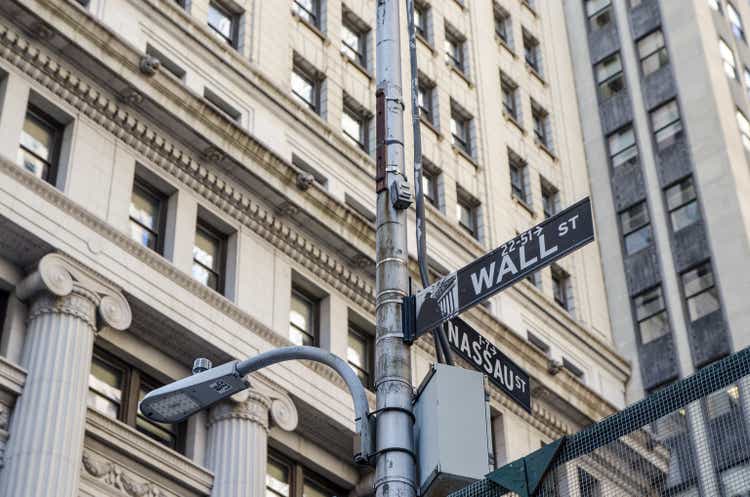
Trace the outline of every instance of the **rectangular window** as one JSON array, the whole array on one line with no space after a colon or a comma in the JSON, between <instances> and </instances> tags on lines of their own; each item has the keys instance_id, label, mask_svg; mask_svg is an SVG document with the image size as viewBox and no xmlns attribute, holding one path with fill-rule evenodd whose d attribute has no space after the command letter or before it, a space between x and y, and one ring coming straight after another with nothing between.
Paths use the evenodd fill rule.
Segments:
<instances>
[{"instance_id":1,"label":"rectangular window","mask_svg":"<svg viewBox=\"0 0 750 497\"><path fill-rule=\"evenodd\" d=\"M300 345L313 346L317 345L318 300L305 293L305 292L293 287L291 299L289 337L290 341L296 345Z\"/></svg>"},{"instance_id":2,"label":"rectangular window","mask_svg":"<svg viewBox=\"0 0 750 497\"><path fill-rule=\"evenodd\" d=\"M736 118L738 126L741 136L742 143L746 150L750 151L750 123L744 114L738 108L736 111ZM747 75L747 69L745 69L746 73Z\"/></svg>"},{"instance_id":3,"label":"rectangular window","mask_svg":"<svg viewBox=\"0 0 750 497\"><path fill-rule=\"evenodd\" d=\"M147 54L159 60L161 66L180 80L184 80L187 72L180 66L153 46L148 43L146 51Z\"/></svg>"},{"instance_id":4,"label":"rectangular window","mask_svg":"<svg viewBox=\"0 0 750 497\"><path fill-rule=\"evenodd\" d=\"M680 113L676 100L672 100L650 112L651 121L654 132L657 148L662 150L674 144L678 138L682 137L683 129Z\"/></svg>"},{"instance_id":5,"label":"rectangular window","mask_svg":"<svg viewBox=\"0 0 750 497\"><path fill-rule=\"evenodd\" d=\"M563 367L571 373L575 377L580 380L583 380L584 376L584 371L577 366L567 358L563 357L562 360Z\"/></svg>"},{"instance_id":6,"label":"rectangular window","mask_svg":"<svg viewBox=\"0 0 750 497\"><path fill-rule=\"evenodd\" d=\"M727 2L726 6L727 18L728 19L735 37L741 41L746 42L745 34L743 24L740 15L732 3Z\"/></svg>"},{"instance_id":7,"label":"rectangular window","mask_svg":"<svg viewBox=\"0 0 750 497\"><path fill-rule=\"evenodd\" d=\"M422 185L424 197L428 202L437 208L439 208L439 178L440 174L438 170L423 163L422 178Z\"/></svg>"},{"instance_id":8,"label":"rectangular window","mask_svg":"<svg viewBox=\"0 0 750 497\"><path fill-rule=\"evenodd\" d=\"M519 155L508 149L511 190L511 195L526 204L530 203L529 200L528 190L526 186L526 163Z\"/></svg>"},{"instance_id":9,"label":"rectangular window","mask_svg":"<svg viewBox=\"0 0 750 497\"><path fill-rule=\"evenodd\" d=\"M623 233L625 249L627 255L632 255L642 250L651 245L653 238L648 209L646 202L642 201L620 213L619 215Z\"/></svg>"},{"instance_id":10,"label":"rectangular window","mask_svg":"<svg viewBox=\"0 0 750 497\"><path fill-rule=\"evenodd\" d=\"M541 55L540 43L537 38L532 35L524 28L523 31L523 39L524 55L526 64L538 74L542 76Z\"/></svg>"},{"instance_id":11,"label":"rectangular window","mask_svg":"<svg viewBox=\"0 0 750 497\"><path fill-rule=\"evenodd\" d=\"M670 214L671 223L673 232L677 232L697 222L701 219L695 188L692 175L667 188L665 192L667 207Z\"/></svg>"},{"instance_id":12,"label":"rectangular window","mask_svg":"<svg viewBox=\"0 0 750 497\"><path fill-rule=\"evenodd\" d=\"M351 61L366 69L367 67L367 34L369 30L364 23L360 20L350 11L344 7L342 17L343 16L341 33L342 43L341 50Z\"/></svg>"},{"instance_id":13,"label":"rectangular window","mask_svg":"<svg viewBox=\"0 0 750 497\"><path fill-rule=\"evenodd\" d=\"M290 489L291 481L291 469L288 465L269 456L267 463L267 470L265 488L266 486L266 497L291 497Z\"/></svg>"},{"instance_id":14,"label":"rectangular window","mask_svg":"<svg viewBox=\"0 0 750 497\"><path fill-rule=\"evenodd\" d=\"M2 338L3 330L5 322L7 315L8 302L9 296L9 292L4 290L0 289L0 339Z\"/></svg>"},{"instance_id":15,"label":"rectangular window","mask_svg":"<svg viewBox=\"0 0 750 497\"><path fill-rule=\"evenodd\" d=\"M542 107L532 99L531 101L533 125L534 129L535 142L543 146L547 149L551 151L553 150L553 144L551 136L551 121L548 111Z\"/></svg>"},{"instance_id":16,"label":"rectangular window","mask_svg":"<svg viewBox=\"0 0 750 497\"><path fill-rule=\"evenodd\" d=\"M240 121L242 115L239 110L206 86L204 89L204 98L220 111L232 120L236 122Z\"/></svg>"},{"instance_id":17,"label":"rectangular window","mask_svg":"<svg viewBox=\"0 0 750 497\"><path fill-rule=\"evenodd\" d=\"M715 11L721 13L722 11L720 0L707 0L708 5Z\"/></svg>"},{"instance_id":18,"label":"rectangular window","mask_svg":"<svg viewBox=\"0 0 750 497\"><path fill-rule=\"evenodd\" d=\"M106 352L95 347L91 365L87 406L110 418L118 420L132 427L152 439L168 447L181 452L184 444L184 424L177 425L151 422L141 414L138 408L139 403L147 393L161 385L136 368Z\"/></svg>"},{"instance_id":19,"label":"rectangular window","mask_svg":"<svg viewBox=\"0 0 750 497\"><path fill-rule=\"evenodd\" d=\"M620 55L619 53L615 53L596 64L595 71L598 87L599 97L603 100L612 97L625 89L625 82Z\"/></svg>"},{"instance_id":20,"label":"rectangular window","mask_svg":"<svg viewBox=\"0 0 750 497\"><path fill-rule=\"evenodd\" d=\"M512 20L509 12L498 4L495 2L494 9L494 17L495 33L505 45L512 49L513 45L512 30Z\"/></svg>"},{"instance_id":21,"label":"rectangular window","mask_svg":"<svg viewBox=\"0 0 750 497\"><path fill-rule=\"evenodd\" d=\"M223 294L224 290L224 276L226 257L226 236L216 230L206 223L199 219L197 224L193 254L192 277L212 289Z\"/></svg>"},{"instance_id":22,"label":"rectangular window","mask_svg":"<svg viewBox=\"0 0 750 497\"><path fill-rule=\"evenodd\" d=\"M472 155L471 138L471 133L470 129L472 118L455 104L454 102L451 102L451 115L450 124L452 145L456 147L470 156Z\"/></svg>"},{"instance_id":23,"label":"rectangular window","mask_svg":"<svg viewBox=\"0 0 750 497\"><path fill-rule=\"evenodd\" d=\"M637 41L637 48L640 60L643 75L646 76L669 64L669 58L664 39L663 32L659 29L643 37Z\"/></svg>"},{"instance_id":24,"label":"rectangular window","mask_svg":"<svg viewBox=\"0 0 750 497\"><path fill-rule=\"evenodd\" d=\"M719 39L719 52L723 63L723 67L726 74L730 79L736 80L737 78L736 62L733 50L731 48L723 39Z\"/></svg>"},{"instance_id":25,"label":"rectangular window","mask_svg":"<svg viewBox=\"0 0 750 497\"><path fill-rule=\"evenodd\" d=\"M266 497L332 497L346 495L344 491L336 487L309 469L269 448L267 460L266 487Z\"/></svg>"},{"instance_id":26,"label":"rectangular window","mask_svg":"<svg viewBox=\"0 0 750 497\"><path fill-rule=\"evenodd\" d=\"M608 144L611 163L614 168L627 164L635 164L638 160L638 148L636 143L634 129L630 125L611 134L608 138Z\"/></svg>"},{"instance_id":27,"label":"rectangular window","mask_svg":"<svg viewBox=\"0 0 750 497\"><path fill-rule=\"evenodd\" d=\"M21 134L17 159L19 165L39 178L51 184L55 184L64 126L36 107L30 104L27 109Z\"/></svg>"},{"instance_id":28,"label":"rectangular window","mask_svg":"<svg viewBox=\"0 0 750 497\"><path fill-rule=\"evenodd\" d=\"M553 265L551 270L553 287L553 296L556 303L566 310L570 310L571 284L570 277L566 271L556 265Z\"/></svg>"},{"instance_id":29,"label":"rectangular window","mask_svg":"<svg viewBox=\"0 0 750 497\"><path fill-rule=\"evenodd\" d=\"M708 261L686 272L682 273L681 278L691 322L694 322L699 319L720 309L720 304L718 290L716 287L710 261Z\"/></svg>"},{"instance_id":30,"label":"rectangular window","mask_svg":"<svg viewBox=\"0 0 750 497\"><path fill-rule=\"evenodd\" d=\"M134 181L129 211L131 238L154 251L161 254L163 250L164 232L166 217L166 197L160 192L136 177Z\"/></svg>"},{"instance_id":31,"label":"rectangular window","mask_svg":"<svg viewBox=\"0 0 750 497\"><path fill-rule=\"evenodd\" d=\"M467 193L457 187L457 209L456 214L459 225L474 238L478 239L479 235L478 230L478 216L479 202Z\"/></svg>"},{"instance_id":32,"label":"rectangular window","mask_svg":"<svg viewBox=\"0 0 750 497\"><path fill-rule=\"evenodd\" d=\"M466 73L465 56L465 37L457 32L455 29L446 24L445 29L445 46L444 46L447 63L462 73Z\"/></svg>"},{"instance_id":33,"label":"rectangular window","mask_svg":"<svg viewBox=\"0 0 750 497\"><path fill-rule=\"evenodd\" d=\"M319 29L321 28L320 21L320 0L294 0L293 6L293 10L298 17Z\"/></svg>"},{"instance_id":34,"label":"rectangular window","mask_svg":"<svg viewBox=\"0 0 750 497\"><path fill-rule=\"evenodd\" d=\"M293 95L302 103L315 113L320 113L320 83L319 79L312 75L311 72L295 64L292 71L291 84Z\"/></svg>"},{"instance_id":35,"label":"rectangular window","mask_svg":"<svg viewBox=\"0 0 750 497\"><path fill-rule=\"evenodd\" d=\"M414 19L416 34L420 36L429 43L430 39L428 27L429 11L430 9L429 4L416 1L414 3Z\"/></svg>"},{"instance_id":36,"label":"rectangular window","mask_svg":"<svg viewBox=\"0 0 750 497\"><path fill-rule=\"evenodd\" d=\"M418 79L418 102L420 113L420 117L424 119L433 126L436 124L434 92L435 94L435 84L431 82L425 77L421 76Z\"/></svg>"},{"instance_id":37,"label":"rectangular window","mask_svg":"<svg viewBox=\"0 0 750 497\"><path fill-rule=\"evenodd\" d=\"M344 100L345 100L342 115L342 128L344 135L350 139L355 145L367 153L368 147L368 127L369 119L360 108L358 108L347 102L347 98L345 95Z\"/></svg>"},{"instance_id":38,"label":"rectangular window","mask_svg":"<svg viewBox=\"0 0 750 497\"><path fill-rule=\"evenodd\" d=\"M348 335L347 361L360 379L366 388L373 388L374 384L374 341L372 335L362 330L350 323Z\"/></svg>"},{"instance_id":39,"label":"rectangular window","mask_svg":"<svg viewBox=\"0 0 750 497\"><path fill-rule=\"evenodd\" d=\"M550 345L542 339L533 333L527 330L527 340L535 347L541 351L546 355L550 353L551 349Z\"/></svg>"},{"instance_id":40,"label":"rectangular window","mask_svg":"<svg viewBox=\"0 0 750 497\"><path fill-rule=\"evenodd\" d=\"M231 11L222 5L214 1L210 1L208 8L208 26L218 37L232 47L237 47L237 36L239 15Z\"/></svg>"},{"instance_id":41,"label":"rectangular window","mask_svg":"<svg viewBox=\"0 0 750 497\"><path fill-rule=\"evenodd\" d=\"M521 123L521 118L519 100L519 88L517 84L508 77L508 76L501 72L500 76L501 80L501 86L503 106L504 113L517 122Z\"/></svg>"},{"instance_id":42,"label":"rectangular window","mask_svg":"<svg viewBox=\"0 0 750 497\"><path fill-rule=\"evenodd\" d=\"M668 318L665 307L661 286L657 286L640 294L633 298L634 307L639 329L641 344L645 345L663 336L667 335L670 331Z\"/></svg>"},{"instance_id":43,"label":"rectangular window","mask_svg":"<svg viewBox=\"0 0 750 497\"><path fill-rule=\"evenodd\" d=\"M585 6L589 29L593 31L604 28L610 25L612 21L612 11L611 0L585 0Z\"/></svg>"},{"instance_id":44,"label":"rectangular window","mask_svg":"<svg viewBox=\"0 0 750 497\"><path fill-rule=\"evenodd\" d=\"M557 213L559 202L559 190L543 178L541 178L541 184L542 200L544 217L545 219L553 216Z\"/></svg>"}]
</instances>

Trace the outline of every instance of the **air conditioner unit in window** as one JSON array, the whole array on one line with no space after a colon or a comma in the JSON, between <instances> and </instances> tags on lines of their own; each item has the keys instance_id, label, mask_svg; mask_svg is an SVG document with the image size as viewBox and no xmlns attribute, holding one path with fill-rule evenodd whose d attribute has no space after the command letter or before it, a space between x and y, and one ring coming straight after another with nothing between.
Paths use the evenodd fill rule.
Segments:
<instances>
[{"instance_id":1,"label":"air conditioner unit in window","mask_svg":"<svg viewBox=\"0 0 750 497\"><path fill-rule=\"evenodd\" d=\"M611 14L609 8L596 16L595 21L597 27L601 28L607 26L611 21Z\"/></svg>"}]
</instances>

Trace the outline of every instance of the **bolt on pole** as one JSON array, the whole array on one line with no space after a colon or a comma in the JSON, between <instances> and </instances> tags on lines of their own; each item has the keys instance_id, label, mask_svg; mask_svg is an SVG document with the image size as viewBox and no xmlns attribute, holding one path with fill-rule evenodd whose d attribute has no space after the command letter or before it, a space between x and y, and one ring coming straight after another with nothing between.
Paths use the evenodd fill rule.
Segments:
<instances>
[{"instance_id":1,"label":"bolt on pole","mask_svg":"<svg viewBox=\"0 0 750 497\"><path fill-rule=\"evenodd\" d=\"M406 211L411 200L405 175L404 135L399 6L398 0L378 0L376 21L377 137L376 177L377 203L376 234L376 394L377 401L376 436L376 469L374 487L376 497L414 497L416 493L416 466L413 441L412 389L410 347L403 341L402 300L408 290Z\"/></svg>"}]
</instances>

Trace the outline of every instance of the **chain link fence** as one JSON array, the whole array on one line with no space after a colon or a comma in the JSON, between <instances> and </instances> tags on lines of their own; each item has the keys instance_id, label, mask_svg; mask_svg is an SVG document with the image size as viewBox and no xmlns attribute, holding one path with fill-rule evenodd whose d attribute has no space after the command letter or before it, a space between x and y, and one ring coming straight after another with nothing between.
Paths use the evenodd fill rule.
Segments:
<instances>
[{"instance_id":1,"label":"chain link fence","mask_svg":"<svg viewBox=\"0 0 750 497\"><path fill-rule=\"evenodd\" d=\"M526 495L543 497L750 497L750 368L750 349L746 349L701 370L694 375L668 386L639 402L563 440L559 451L545 473L531 457L512 463L515 473L526 476ZM504 495L525 495L506 476L510 473L498 470L487 478L453 493L449 497L498 497ZM532 475L545 474L537 486ZM518 494L510 493L512 487Z\"/></svg>"}]
</instances>

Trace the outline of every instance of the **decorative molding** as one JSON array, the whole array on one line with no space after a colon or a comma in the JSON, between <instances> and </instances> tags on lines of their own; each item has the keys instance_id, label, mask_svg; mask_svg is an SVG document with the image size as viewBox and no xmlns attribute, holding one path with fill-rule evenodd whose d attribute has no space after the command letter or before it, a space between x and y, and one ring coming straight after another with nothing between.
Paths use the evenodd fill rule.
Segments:
<instances>
[{"instance_id":1,"label":"decorative molding","mask_svg":"<svg viewBox=\"0 0 750 497\"><path fill-rule=\"evenodd\" d=\"M126 104L131 106L135 106L139 105L143 102L144 98L142 94L136 90L132 88L127 88L122 90L119 96L120 101Z\"/></svg>"},{"instance_id":2,"label":"decorative molding","mask_svg":"<svg viewBox=\"0 0 750 497\"><path fill-rule=\"evenodd\" d=\"M95 332L100 328L95 321L95 316L91 316L84 300L89 300L98 311L98 315L106 326L122 331L127 329L133 320L129 304L122 293L115 287L63 255L54 253L43 257L37 265L36 270L19 283L16 287L16 296L22 300L27 300L43 292L47 294L35 300L28 318L30 320L41 314L59 312L74 315L89 322Z\"/></svg>"},{"instance_id":3,"label":"decorative molding","mask_svg":"<svg viewBox=\"0 0 750 497\"><path fill-rule=\"evenodd\" d=\"M226 420L239 419L260 425L267 432L269 428L269 410L271 406L271 399L258 391L251 388L238 393L232 396L227 400L220 402L210 409L208 419L208 427Z\"/></svg>"},{"instance_id":4,"label":"decorative molding","mask_svg":"<svg viewBox=\"0 0 750 497\"><path fill-rule=\"evenodd\" d=\"M304 171L300 171L297 175L296 182L297 188L302 191L306 191L310 189L310 187L314 184L315 178L312 174Z\"/></svg>"},{"instance_id":5,"label":"decorative molding","mask_svg":"<svg viewBox=\"0 0 750 497\"><path fill-rule=\"evenodd\" d=\"M156 58L147 54L140 58L139 68L142 73L148 76L152 76L156 74L159 70L161 66L161 62Z\"/></svg>"},{"instance_id":6,"label":"decorative molding","mask_svg":"<svg viewBox=\"0 0 750 497\"><path fill-rule=\"evenodd\" d=\"M291 397L274 386L261 380L259 376L253 376L251 381L255 390L264 394L271 401L270 412L271 421L285 431L294 431L298 424L299 418L298 411Z\"/></svg>"},{"instance_id":7,"label":"decorative molding","mask_svg":"<svg viewBox=\"0 0 750 497\"><path fill-rule=\"evenodd\" d=\"M167 497L176 495L163 489L155 484L135 475L128 470L88 450L84 450L82 458L82 467L85 472L106 485L122 492L131 497Z\"/></svg>"}]
</instances>

